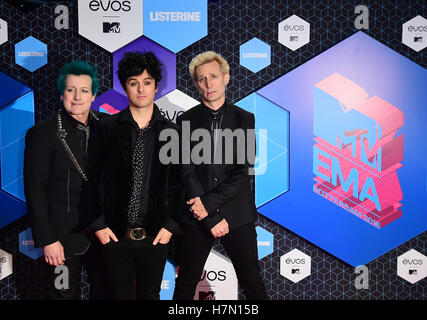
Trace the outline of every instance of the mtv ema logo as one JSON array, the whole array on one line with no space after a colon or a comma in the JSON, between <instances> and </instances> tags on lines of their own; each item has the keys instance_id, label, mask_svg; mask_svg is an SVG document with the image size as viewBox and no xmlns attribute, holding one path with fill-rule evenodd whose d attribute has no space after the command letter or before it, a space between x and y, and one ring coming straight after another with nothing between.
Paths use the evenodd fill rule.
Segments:
<instances>
[{"instance_id":1,"label":"mtv ema logo","mask_svg":"<svg viewBox=\"0 0 427 320\"><path fill-rule=\"evenodd\" d=\"M403 197L397 173L403 159L403 135L397 135L397 131L404 124L404 116L401 110L384 100L376 96L369 97L367 92L347 78L335 73L315 85L314 94L314 127L313 170L315 183L313 187L314 192L357 217L379 229L402 216L400 208Z\"/></svg>"}]
</instances>

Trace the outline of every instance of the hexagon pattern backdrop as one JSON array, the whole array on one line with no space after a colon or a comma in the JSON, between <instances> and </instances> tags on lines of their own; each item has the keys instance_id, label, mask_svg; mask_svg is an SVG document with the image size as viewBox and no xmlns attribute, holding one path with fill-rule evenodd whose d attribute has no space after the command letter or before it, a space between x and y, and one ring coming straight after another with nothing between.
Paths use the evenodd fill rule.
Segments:
<instances>
[{"instance_id":1,"label":"hexagon pattern backdrop","mask_svg":"<svg viewBox=\"0 0 427 320\"><path fill-rule=\"evenodd\" d=\"M260 213L257 223L259 259L268 294L273 300L294 299L426 299L427 283L426 272L427 210L424 199L427 191L426 138L421 125L427 121L425 84L427 80L425 48L427 41L427 7L424 1L364 1L363 7L354 1L263 1L259 0L115 1L84 1L92 6L92 15L82 12L77 1L50 1L45 4L10 0L0 0L0 149L1 153L0 228L0 300L43 299L42 259L40 250L34 250L22 190L22 157L24 132L33 124L54 114L59 106L59 95L54 86L60 66L73 59L83 59L97 66L101 87L92 109L113 114L126 108L127 100L115 75L117 64L124 51L145 48L156 52L164 65L164 78L156 98L162 113L172 121L181 113L197 104L198 93L188 72L188 65L192 57L202 51L213 50L222 54L230 64L231 80L227 90L228 100L255 114L258 152L255 184L257 209ZM233 271L220 243L216 242L202 277L199 299L216 298L211 286L223 287L220 277ZM161 294L162 299L170 299L174 283L174 267L167 263ZM89 299L86 271L82 270L81 299ZM357 286L361 270L369 271L367 286ZM142 23L137 23L140 13L130 9L134 2L143 7ZM243 290L239 291L226 299L244 298ZM265 157L260 156L262 145L268 150ZM101 10L107 12L100 21L97 12ZM235 276L231 276L232 287L236 287ZM108 40L113 37L121 37L116 43Z\"/></svg>"}]
</instances>

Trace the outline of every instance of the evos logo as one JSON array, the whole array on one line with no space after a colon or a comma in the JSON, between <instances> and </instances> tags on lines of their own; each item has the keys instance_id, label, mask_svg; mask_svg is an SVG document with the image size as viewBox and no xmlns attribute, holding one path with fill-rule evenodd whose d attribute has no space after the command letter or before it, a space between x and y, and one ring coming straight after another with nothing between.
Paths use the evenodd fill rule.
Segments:
<instances>
[{"instance_id":1,"label":"evos logo","mask_svg":"<svg viewBox=\"0 0 427 320\"><path fill-rule=\"evenodd\" d=\"M287 258L285 261L286 264L305 264L305 260L304 258L300 259L302 258L297 258L291 259L293 258Z\"/></svg>"},{"instance_id":2,"label":"evos logo","mask_svg":"<svg viewBox=\"0 0 427 320\"><path fill-rule=\"evenodd\" d=\"M405 265L423 265L423 260L421 259L403 259L402 264Z\"/></svg>"},{"instance_id":3,"label":"evos logo","mask_svg":"<svg viewBox=\"0 0 427 320\"><path fill-rule=\"evenodd\" d=\"M219 272L213 271L205 271L205 269L200 280L200 281L204 281L202 280L206 279L209 281L217 281L215 280L221 281L225 281L226 279L226 272L225 270L217 271Z\"/></svg>"},{"instance_id":4,"label":"evos logo","mask_svg":"<svg viewBox=\"0 0 427 320\"><path fill-rule=\"evenodd\" d=\"M421 280L427 276L427 268L425 263L424 263L427 257L416 250L412 249L397 258L397 275L401 277L407 281L413 284Z\"/></svg>"},{"instance_id":5,"label":"evos logo","mask_svg":"<svg viewBox=\"0 0 427 320\"><path fill-rule=\"evenodd\" d=\"M285 25L283 29L285 30L283 31L304 31L304 26L302 25Z\"/></svg>"},{"instance_id":6,"label":"evos logo","mask_svg":"<svg viewBox=\"0 0 427 320\"><path fill-rule=\"evenodd\" d=\"M116 0L112 1L110 0L106 1L100 0L93 0L89 2L89 8L93 11L97 11L101 9L105 12L111 10L115 12L124 11L124 12L128 12L131 10L130 1L120 1Z\"/></svg>"},{"instance_id":7,"label":"evos logo","mask_svg":"<svg viewBox=\"0 0 427 320\"><path fill-rule=\"evenodd\" d=\"M293 249L293 250L287 253L280 258L280 274L284 277L290 280L295 283L305 278L311 274L311 257L302 252L297 249Z\"/></svg>"},{"instance_id":8,"label":"evos logo","mask_svg":"<svg viewBox=\"0 0 427 320\"><path fill-rule=\"evenodd\" d=\"M410 25L408 28L408 31L411 32L427 32L427 26L417 25L419 26L414 26Z\"/></svg>"},{"instance_id":9,"label":"evos logo","mask_svg":"<svg viewBox=\"0 0 427 320\"><path fill-rule=\"evenodd\" d=\"M310 24L296 15L292 15L292 16L279 23L278 28L278 41L285 46L290 49L294 51L298 49L308 43L310 39Z\"/></svg>"},{"instance_id":10,"label":"evos logo","mask_svg":"<svg viewBox=\"0 0 427 320\"><path fill-rule=\"evenodd\" d=\"M427 46L427 42L425 40L427 36L427 19L419 15L404 23L402 27L402 42L414 50L418 52L422 50Z\"/></svg>"}]
</instances>

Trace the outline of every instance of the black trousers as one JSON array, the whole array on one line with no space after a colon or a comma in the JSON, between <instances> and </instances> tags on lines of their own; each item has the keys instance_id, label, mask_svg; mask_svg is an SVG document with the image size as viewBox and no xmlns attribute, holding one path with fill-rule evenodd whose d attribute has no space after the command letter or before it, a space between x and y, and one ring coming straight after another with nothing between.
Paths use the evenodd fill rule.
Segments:
<instances>
[{"instance_id":1,"label":"black trousers","mask_svg":"<svg viewBox=\"0 0 427 320\"><path fill-rule=\"evenodd\" d=\"M117 243L111 240L104 247L104 255L107 274L107 281L111 298L117 300L133 300L136 294L136 299L141 300L159 300L162 278L168 252L169 243L165 245L158 243L153 247L154 236L142 240L120 239ZM136 292L134 287L135 279L136 281Z\"/></svg>"},{"instance_id":2,"label":"black trousers","mask_svg":"<svg viewBox=\"0 0 427 320\"><path fill-rule=\"evenodd\" d=\"M92 242L86 253L82 255L70 255L65 257L65 261L63 266L56 267L45 263L44 270L46 287L45 288L45 294L49 300L80 300L80 294L79 286L82 278L82 266L86 270L87 276L87 281L89 285L89 300L100 300L108 298L106 295L105 276L105 270L104 265L99 263L102 258L101 246L97 240Z\"/></svg>"},{"instance_id":3,"label":"black trousers","mask_svg":"<svg viewBox=\"0 0 427 320\"><path fill-rule=\"evenodd\" d=\"M255 227L253 223L230 229L229 233L220 239L223 246L232 262L240 285L243 289L248 300L263 300L268 299L263 281L260 274L260 269L258 261L257 238ZM197 225L187 225L182 226L184 233L177 238L177 258L179 266L178 276L175 283L174 300L193 300L196 288L199 281L208 256L215 240L208 230Z\"/></svg>"}]
</instances>

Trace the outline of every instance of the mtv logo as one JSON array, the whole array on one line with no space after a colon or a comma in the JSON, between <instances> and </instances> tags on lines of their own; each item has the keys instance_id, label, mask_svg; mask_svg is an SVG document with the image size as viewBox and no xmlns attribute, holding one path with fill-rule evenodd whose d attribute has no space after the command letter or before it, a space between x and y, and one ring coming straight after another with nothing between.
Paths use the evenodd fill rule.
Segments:
<instances>
[{"instance_id":1,"label":"mtv logo","mask_svg":"<svg viewBox=\"0 0 427 320\"><path fill-rule=\"evenodd\" d=\"M120 23L118 22L113 22L111 23L107 22L103 22L103 33L120 33Z\"/></svg>"},{"instance_id":2,"label":"mtv logo","mask_svg":"<svg viewBox=\"0 0 427 320\"><path fill-rule=\"evenodd\" d=\"M204 292L205 291L200 291L199 294L199 299L197 300L216 300L215 297L215 293L214 291L210 291Z\"/></svg>"},{"instance_id":3,"label":"mtv logo","mask_svg":"<svg viewBox=\"0 0 427 320\"><path fill-rule=\"evenodd\" d=\"M77 0L78 6L78 30L80 35L91 41L106 50L112 53L128 44L143 35L143 1L97 1Z\"/></svg>"},{"instance_id":4,"label":"mtv logo","mask_svg":"<svg viewBox=\"0 0 427 320\"><path fill-rule=\"evenodd\" d=\"M334 202L341 207L378 228L380 228L401 216L400 203L403 197L397 173L403 159L403 135L397 135L398 129L402 127L404 120L403 113L396 107L376 96L369 97L363 89L345 77L335 73L315 85L314 94L314 129L315 139L313 168L316 183L313 191L326 198L334 196Z\"/></svg>"},{"instance_id":5,"label":"mtv logo","mask_svg":"<svg viewBox=\"0 0 427 320\"><path fill-rule=\"evenodd\" d=\"M314 134L340 149L351 146L351 156L358 159L363 163L375 169L379 172L383 172L403 159L403 136L395 137L397 131L404 123L404 115L399 109L378 97L374 96L370 97L361 87L344 77L335 73L315 85L314 120Z\"/></svg>"}]
</instances>

